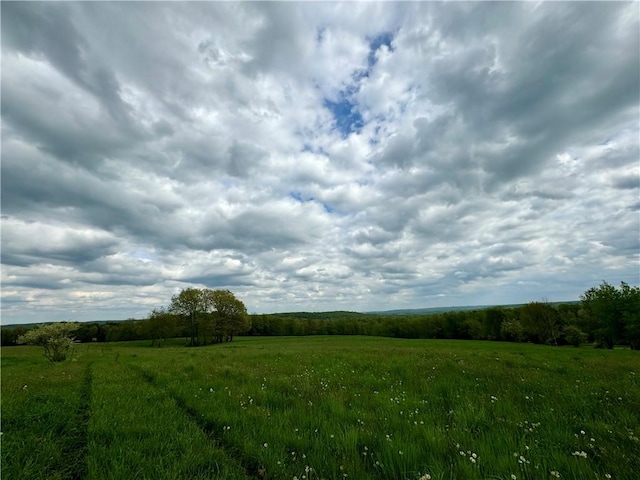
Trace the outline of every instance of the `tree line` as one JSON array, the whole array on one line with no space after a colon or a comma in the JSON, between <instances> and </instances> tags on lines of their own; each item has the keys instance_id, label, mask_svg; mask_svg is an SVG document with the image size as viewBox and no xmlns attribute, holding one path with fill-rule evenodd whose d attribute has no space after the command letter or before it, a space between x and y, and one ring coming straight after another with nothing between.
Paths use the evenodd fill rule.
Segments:
<instances>
[{"instance_id":1,"label":"tree line","mask_svg":"<svg viewBox=\"0 0 640 480\"><path fill-rule=\"evenodd\" d=\"M603 281L600 286L589 289L582 295L580 302L554 305L544 302L533 302L517 307L495 307L483 309L414 315L380 315L350 314L346 316L337 311L334 318L322 318L328 314L277 314L253 315L248 335L370 335L403 338L489 340L558 345L578 345L590 343L599 348L612 348L617 345L626 345L635 350L640 350L640 288L622 282L619 289Z\"/></svg>"},{"instance_id":2,"label":"tree line","mask_svg":"<svg viewBox=\"0 0 640 480\"><path fill-rule=\"evenodd\" d=\"M612 348L617 345L626 345L635 350L640 350L640 288L623 283L617 288L603 281L600 286L589 289L582 295L579 303L554 305L544 302L533 302L517 307L495 307L484 309L415 315L387 315L346 312L300 313L248 315L244 305L231 291L188 288L175 295L168 306L153 310L147 319L117 322L80 324L74 334L75 339L80 342L105 341L149 340L155 345L162 345L166 339L181 337L191 346L232 341L235 335L268 336L293 335L368 335L404 338L489 340L559 345L579 345L589 343L601 348ZM21 327L2 329L2 345L14 345L19 337L27 331Z\"/></svg>"}]
</instances>

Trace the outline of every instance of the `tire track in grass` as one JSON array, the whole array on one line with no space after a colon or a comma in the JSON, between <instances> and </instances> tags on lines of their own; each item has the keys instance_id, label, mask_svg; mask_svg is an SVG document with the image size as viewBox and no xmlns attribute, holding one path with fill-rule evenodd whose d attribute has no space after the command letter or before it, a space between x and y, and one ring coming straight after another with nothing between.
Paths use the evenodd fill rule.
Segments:
<instances>
[{"instance_id":1,"label":"tire track in grass","mask_svg":"<svg viewBox=\"0 0 640 480\"><path fill-rule=\"evenodd\" d=\"M221 438L216 436L215 432L221 430L221 427L209 419L205 418L201 415L193 408L188 405L182 398L174 394L151 373L138 367L134 367L149 384L164 391L166 395L173 399L177 407L181 409L200 429L213 444L218 448L224 451L227 456L238 464L246 473L248 477L256 479L261 479L265 478L266 474L264 470L257 460L248 457L236 446L225 441Z\"/></svg>"},{"instance_id":2,"label":"tire track in grass","mask_svg":"<svg viewBox=\"0 0 640 480\"><path fill-rule=\"evenodd\" d=\"M221 449L215 447L186 413L176 405L175 400L162 389L146 381L138 368L126 363L104 361L94 373L92 412L88 434L87 478L101 480L140 478L175 480L181 479L206 480L216 479L235 480L247 480L245 470Z\"/></svg>"},{"instance_id":3,"label":"tire track in grass","mask_svg":"<svg viewBox=\"0 0 640 480\"><path fill-rule=\"evenodd\" d=\"M92 382L93 382L92 363L89 363L85 368L79 396L79 404L76 416L76 429L75 434L76 442L70 446L69 456L74 460L72 464L71 478L74 480L81 480L87 476L88 428L91 412Z\"/></svg>"}]
</instances>

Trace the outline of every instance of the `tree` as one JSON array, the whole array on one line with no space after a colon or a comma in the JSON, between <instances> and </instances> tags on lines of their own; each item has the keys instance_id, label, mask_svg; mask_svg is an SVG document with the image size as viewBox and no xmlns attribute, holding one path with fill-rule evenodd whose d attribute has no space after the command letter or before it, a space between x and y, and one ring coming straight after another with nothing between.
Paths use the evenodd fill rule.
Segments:
<instances>
[{"instance_id":1,"label":"tree","mask_svg":"<svg viewBox=\"0 0 640 480\"><path fill-rule=\"evenodd\" d=\"M485 320L484 324L485 332L486 337L491 340L497 340L502 338L502 324L506 319L506 315L503 309L496 307L485 310Z\"/></svg>"},{"instance_id":2,"label":"tree","mask_svg":"<svg viewBox=\"0 0 640 480\"><path fill-rule=\"evenodd\" d=\"M177 337L178 331L176 315L171 313L166 308L160 308L158 309L154 309L145 323L146 337L152 339L152 347L158 340L158 345L163 346L167 338Z\"/></svg>"},{"instance_id":3,"label":"tree","mask_svg":"<svg viewBox=\"0 0 640 480\"><path fill-rule=\"evenodd\" d=\"M189 332L190 338L190 345L195 346L201 343L200 335L202 329L201 327L204 321L204 314L210 313L212 305L208 301L202 290L194 288L187 288L182 290L179 294L173 296L168 311L180 317L185 324Z\"/></svg>"},{"instance_id":4,"label":"tree","mask_svg":"<svg viewBox=\"0 0 640 480\"><path fill-rule=\"evenodd\" d=\"M624 326L623 335L625 339L629 343L631 350L640 350L640 287L629 286L629 285L621 281L621 313Z\"/></svg>"},{"instance_id":5,"label":"tree","mask_svg":"<svg viewBox=\"0 0 640 480\"><path fill-rule=\"evenodd\" d=\"M246 308L242 301L236 298L234 294L228 290L218 290L212 291L208 290L207 294L216 311L215 326L216 342L227 341L232 341L233 336L248 331L251 325Z\"/></svg>"},{"instance_id":6,"label":"tree","mask_svg":"<svg viewBox=\"0 0 640 480\"><path fill-rule=\"evenodd\" d=\"M558 313L552 306L545 302L532 302L525 305L520 308L520 321L522 325L525 337L529 340L535 343L548 343L553 345L557 345L557 341L560 334L560 326Z\"/></svg>"},{"instance_id":7,"label":"tree","mask_svg":"<svg viewBox=\"0 0 640 480\"><path fill-rule=\"evenodd\" d=\"M29 330L23 326L16 326L18 327L10 328L3 327L0 329L1 341L1 346L12 346L17 345L17 341L19 337L27 332Z\"/></svg>"},{"instance_id":8,"label":"tree","mask_svg":"<svg viewBox=\"0 0 640 480\"><path fill-rule=\"evenodd\" d=\"M581 343L585 342L588 336L578 327L574 325L570 325L564 328L564 337L567 343L576 347L579 347Z\"/></svg>"},{"instance_id":9,"label":"tree","mask_svg":"<svg viewBox=\"0 0 640 480\"><path fill-rule=\"evenodd\" d=\"M640 288L631 286L622 281L619 289L603 281L600 286L589 289L581 296L582 306L580 314L596 344L601 347L612 348L616 344L624 342L629 343L632 349L640 349Z\"/></svg>"},{"instance_id":10,"label":"tree","mask_svg":"<svg viewBox=\"0 0 640 480\"><path fill-rule=\"evenodd\" d=\"M44 350L44 356L52 362L59 362L65 360L69 351L74 345L72 333L78 329L79 323L72 323L62 322L60 323L52 323L39 326L28 331L17 339L17 343L22 344L28 344L42 346Z\"/></svg>"},{"instance_id":11,"label":"tree","mask_svg":"<svg viewBox=\"0 0 640 480\"><path fill-rule=\"evenodd\" d=\"M503 322L501 326L501 337L508 341L521 342L525 339L522 325L518 319L514 318L506 318Z\"/></svg>"},{"instance_id":12,"label":"tree","mask_svg":"<svg viewBox=\"0 0 640 480\"><path fill-rule=\"evenodd\" d=\"M173 297L168 312L176 315L183 320L189 332L191 346L206 344L207 334L211 334L216 342L231 341L234 335L247 331L250 326L249 318L244 304L236 298L234 294L228 290L217 290L188 288Z\"/></svg>"}]
</instances>

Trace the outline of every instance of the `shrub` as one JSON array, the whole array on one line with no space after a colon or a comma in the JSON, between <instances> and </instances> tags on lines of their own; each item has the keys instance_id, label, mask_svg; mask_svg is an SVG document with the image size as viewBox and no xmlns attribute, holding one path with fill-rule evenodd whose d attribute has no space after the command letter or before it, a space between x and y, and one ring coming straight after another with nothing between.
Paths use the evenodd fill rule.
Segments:
<instances>
[{"instance_id":1,"label":"shrub","mask_svg":"<svg viewBox=\"0 0 640 480\"><path fill-rule=\"evenodd\" d=\"M28 331L17 339L17 343L42 346L44 350L44 356L52 362L59 362L65 360L69 351L74 345L72 333L80 327L77 323L64 323L52 323L39 326Z\"/></svg>"},{"instance_id":2,"label":"shrub","mask_svg":"<svg viewBox=\"0 0 640 480\"><path fill-rule=\"evenodd\" d=\"M564 337L567 343L574 346L579 347L581 343L584 343L587 339L587 335L575 325L570 325L564 328Z\"/></svg>"}]
</instances>

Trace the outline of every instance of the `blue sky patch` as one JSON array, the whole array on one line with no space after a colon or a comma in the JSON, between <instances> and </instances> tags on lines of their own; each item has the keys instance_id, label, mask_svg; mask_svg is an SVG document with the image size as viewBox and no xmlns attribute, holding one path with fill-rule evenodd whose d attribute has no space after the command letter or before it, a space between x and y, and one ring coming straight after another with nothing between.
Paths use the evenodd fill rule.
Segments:
<instances>
[{"instance_id":1,"label":"blue sky patch","mask_svg":"<svg viewBox=\"0 0 640 480\"><path fill-rule=\"evenodd\" d=\"M295 191L289 192L289 197L301 203L305 203L315 201L315 197L311 196L303 196L301 192ZM335 209L326 203L322 202L323 209L328 213L333 213Z\"/></svg>"},{"instance_id":2,"label":"blue sky patch","mask_svg":"<svg viewBox=\"0 0 640 480\"><path fill-rule=\"evenodd\" d=\"M368 65L369 69L373 67L377 61L375 55L375 53L382 45L386 45L389 49L389 50L393 51L392 42L393 38L393 34L390 32L386 32L381 34L380 34L373 38L370 43L370 51L368 57Z\"/></svg>"},{"instance_id":3,"label":"blue sky patch","mask_svg":"<svg viewBox=\"0 0 640 480\"><path fill-rule=\"evenodd\" d=\"M357 104L345 96L341 96L340 101L336 102L325 99L324 106L333 114L336 126L336 127L345 139L351 132L359 132L362 128L364 124L363 118L358 109Z\"/></svg>"}]
</instances>

